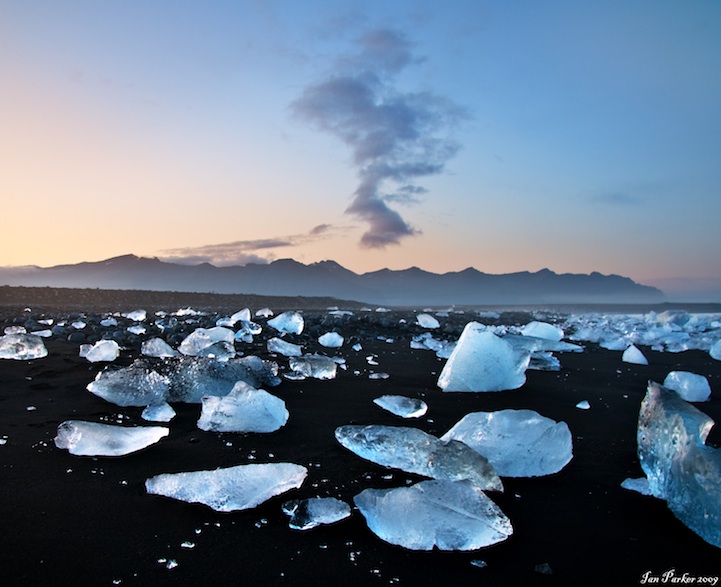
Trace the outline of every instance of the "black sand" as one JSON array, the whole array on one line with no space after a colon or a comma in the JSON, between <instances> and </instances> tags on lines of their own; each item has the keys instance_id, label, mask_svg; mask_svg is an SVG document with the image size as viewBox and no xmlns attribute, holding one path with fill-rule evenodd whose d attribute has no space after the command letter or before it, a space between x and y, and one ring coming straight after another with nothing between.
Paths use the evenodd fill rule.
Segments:
<instances>
[{"instance_id":1,"label":"black sand","mask_svg":"<svg viewBox=\"0 0 721 587\"><path fill-rule=\"evenodd\" d=\"M561 372L528 371L528 381L520 390L482 394L442 393L435 384L443 363L432 352L409 349L412 326L396 327L399 314L375 315L338 327L344 336L358 335L364 351L341 350L349 368L332 381L284 381L270 391L286 401L291 420L274 434L217 434L197 430L198 405L177 405L169 436L145 451L119 458L75 457L53 446L57 425L67 419L79 419L141 424L140 408L118 408L84 390L104 364L91 364L78 356L78 344L56 339L45 340L50 356L32 361L0 361L0 436L8 439L0 448L0 582L5 585L407 585L639 585L672 570L676 577L721 577L721 553L681 524L661 501L620 488L623 479L642 475L636 454L636 421L648 379L662 382L669 370L687 370L707 376L712 386L712 401L696 405L718 422L721 418L721 363L703 352L659 353L642 347L650 366L623 364L619 354L587 344L585 352L560 354ZM348 500L366 487L396 487L421 478L367 463L341 447L332 436L336 426L351 423L411 425L440 436L467 412L526 407L569 424L574 440L574 459L556 475L533 479L504 479L505 492L489 494L510 518L516 531L507 541L475 552L413 552L386 544L370 532L359 512L335 525L302 532L290 530L279 505L287 499L330 495ZM294 462L310 468L304 487L248 511L221 515L207 508L145 494L144 479L159 473L205 469L254 462ZM430 406L426 418L403 421L372 404L373 398L389 393L423 398ZM238 349L266 358L265 333L253 344ZM140 352L132 345L115 364L128 365ZM370 369L391 375L387 380L368 380ZM721 432L713 430L708 444L721 445ZM379 366L370 368L364 357L375 353ZM574 406L584 398L592 409L583 412ZM42 311L62 313L62 306L47 305ZM394 337L392 344L375 338L371 333ZM324 315L308 313L309 323L317 316L317 332ZM10 323L14 310L5 310L3 327ZM175 560L179 566L168 570L162 559ZM105 309L129 312L135 304ZM479 559L488 563L484 569L471 564ZM475 318L470 314L453 320L464 322ZM191 550L180 545L187 540L195 544ZM536 569L546 563L551 575ZM531 317L518 314L521 325ZM413 312L402 314L411 323Z\"/></svg>"}]
</instances>

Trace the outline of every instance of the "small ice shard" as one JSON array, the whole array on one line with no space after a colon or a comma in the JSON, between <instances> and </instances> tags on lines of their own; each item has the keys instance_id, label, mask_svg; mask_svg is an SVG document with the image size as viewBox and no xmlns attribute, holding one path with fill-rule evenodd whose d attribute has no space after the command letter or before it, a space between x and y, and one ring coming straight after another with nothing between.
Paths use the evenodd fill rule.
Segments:
<instances>
[{"instance_id":1,"label":"small ice shard","mask_svg":"<svg viewBox=\"0 0 721 587\"><path fill-rule=\"evenodd\" d=\"M230 355L230 358L235 355L234 342L234 332L228 328L220 327L214 327L209 329L201 328L197 328L181 342L178 349L181 353L187 356L223 356Z\"/></svg>"},{"instance_id":2,"label":"small ice shard","mask_svg":"<svg viewBox=\"0 0 721 587\"><path fill-rule=\"evenodd\" d=\"M250 509L275 496L300 487L307 476L307 468L291 463L269 463L267 464L250 464L218 469L175 473L161 474L147 479L145 483L146 491L150 494L160 495L186 502L204 504L216 511L225 512Z\"/></svg>"},{"instance_id":3,"label":"small ice shard","mask_svg":"<svg viewBox=\"0 0 721 587\"><path fill-rule=\"evenodd\" d=\"M247 343L253 343L253 336L260 334L262 331L262 327L258 324L254 322L242 320L239 327L234 336L235 341L239 341Z\"/></svg>"},{"instance_id":4,"label":"small ice shard","mask_svg":"<svg viewBox=\"0 0 721 587\"><path fill-rule=\"evenodd\" d=\"M335 379L338 364L335 359L316 354L308 354L300 357L290 357L289 362L290 367L294 372L303 376L323 380Z\"/></svg>"},{"instance_id":5,"label":"small ice shard","mask_svg":"<svg viewBox=\"0 0 721 587\"><path fill-rule=\"evenodd\" d=\"M254 313L256 317L267 318L274 315L274 313L271 309L266 307L258 310Z\"/></svg>"},{"instance_id":6,"label":"small ice shard","mask_svg":"<svg viewBox=\"0 0 721 587\"><path fill-rule=\"evenodd\" d=\"M66 449L73 455L86 456L122 456L140 450L158 442L162 438L169 434L169 428L155 426L127 427L91 422L68 420L58 425L57 434L54 440L56 447Z\"/></svg>"},{"instance_id":7,"label":"small ice shard","mask_svg":"<svg viewBox=\"0 0 721 587\"><path fill-rule=\"evenodd\" d=\"M549 352L535 352L531 355L528 367L529 370L548 371L560 371L561 367L559 359Z\"/></svg>"},{"instance_id":8,"label":"small ice shard","mask_svg":"<svg viewBox=\"0 0 721 587\"><path fill-rule=\"evenodd\" d=\"M302 315L297 312L284 312L267 322L271 327L280 332L291 334L301 334L304 327L304 321Z\"/></svg>"},{"instance_id":9,"label":"small ice shard","mask_svg":"<svg viewBox=\"0 0 721 587\"><path fill-rule=\"evenodd\" d=\"M354 502L365 518L369 528L382 540L412 550L431 550L435 548L447 551L474 550L500 542L508 538L514 532L510 521L497 505L478 488L468 481L428 480L411 486L391 489L367 489L354 497Z\"/></svg>"},{"instance_id":10,"label":"small ice shard","mask_svg":"<svg viewBox=\"0 0 721 587\"><path fill-rule=\"evenodd\" d=\"M529 335L517 335L505 333L500 337L505 341L510 343L513 348L519 351L536 352L583 352L583 347L579 345L562 341L556 341Z\"/></svg>"},{"instance_id":11,"label":"small ice shard","mask_svg":"<svg viewBox=\"0 0 721 587\"><path fill-rule=\"evenodd\" d=\"M721 547L721 449L705 445L706 440L714 422L711 418L684 400L678 395L655 382L649 381L647 392L642 402L639 415L637 435L639 461L648 481L651 494L666 501L669 508L679 520L706 541L715 546Z\"/></svg>"},{"instance_id":12,"label":"small ice shard","mask_svg":"<svg viewBox=\"0 0 721 587\"><path fill-rule=\"evenodd\" d=\"M721 360L721 340L718 340L710 347L709 352L710 356L714 359L717 360Z\"/></svg>"},{"instance_id":13,"label":"small ice shard","mask_svg":"<svg viewBox=\"0 0 721 587\"><path fill-rule=\"evenodd\" d=\"M645 476L640 478L627 478L621 483L621 487L625 489L639 493L643 495L651 496L652 494L649 485L648 480Z\"/></svg>"},{"instance_id":14,"label":"small ice shard","mask_svg":"<svg viewBox=\"0 0 721 587\"><path fill-rule=\"evenodd\" d=\"M127 313L123 313L122 316L134 322L142 322L146 320L147 316L146 311L142 309L138 309Z\"/></svg>"},{"instance_id":15,"label":"small ice shard","mask_svg":"<svg viewBox=\"0 0 721 587\"><path fill-rule=\"evenodd\" d=\"M127 331L132 334L139 335L145 334L146 330L146 327L138 324L137 325L133 325L127 328Z\"/></svg>"},{"instance_id":16,"label":"small ice shard","mask_svg":"<svg viewBox=\"0 0 721 587\"><path fill-rule=\"evenodd\" d=\"M683 371L673 371L668 373L663 383L663 386L674 391L685 400L691 402L704 402L709 400L711 392L710 386L707 378L701 375Z\"/></svg>"},{"instance_id":17,"label":"small ice shard","mask_svg":"<svg viewBox=\"0 0 721 587\"><path fill-rule=\"evenodd\" d=\"M85 328L87 324L87 323L81 320L77 320L71 323L72 328L76 329L77 330L81 330Z\"/></svg>"},{"instance_id":18,"label":"small ice shard","mask_svg":"<svg viewBox=\"0 0 721 587\"><path fill-rule=\"evenodd\" d=\"M387 373L383 372L375 372L368 375L369 379L374 380L384 380L389 378L391 376Z\"/></svg>"},{"instance_id":19,"label":"small ice shard","mask_svg":"<svg viewBox=\"0 0 721 587\"><path fill-rule=\"evenodd\" d=\"M111 403L121 406L145 406L164 402L168 394L170 380L166 377L147 367L142 361L137 360L130 366L118 369L106 369L98 373L95 379L86 386L87 390Z\"/></svg>"},{"instance_id":20,"label":"small ice shard","mask_svg":"<svg viewBox=\"0 0 721 587\"><path fill-rule=\"evenodd\" d=\"M141 353L146 356L162 358L175 357L180 354L175 350L166 342L163 339L155 337L144 341L141 345Z\"/></svg>"},{"instance_id":21,"label":"small ice shard","mask_svg":"<svg viewBox=\"0 0 721 587\"><path fill-rule=\"evenodd\" d=\"M289 414L284 401L262 389L257 389L242 381L238 381L234 386L230 393L225 397L207 396L202 398L202 412L197 424L199 429L216 432L252 432L267 433L276 431L287 422Z\"/></svg>"},{"instance_id":22,"label":"small ice shard","mask_svg":"<svg viewBox=\"0 0 721 587\"><path fill-rule=\"evenodd\" d=\"M343 345L344 339L341 335L335 332L329 332L322 335L318 338L318 342L323 346L329 348L339 348Z\"/></svg>"},{"instance_id":23,"label":"small ice shard","mask_svg":"<svg viewBox=\"0 0 721 587\"><path fill-rule=\"evenodd\" d=\"M486 331L484 326L476 322L469 322L465 327L454 350L445 365L438 379L438 385L443 391L476 392L509 390L521 387L526 381L525 371L529 364L530 356L527 352L517 351L508 343L491 332Z\"/></svg>"},{"instance_id":24,"label":"small ice shard","mask_svg":"<svg viewBox=\"0 0 721 587\"><path fill-rule=\"evenodd\" d=\"M440 440L447 441L454 439L466 444L487 458L501 477L531 477L549 475L560 471L572 458L572 436L566 422L558 422L543 416L532 410L514 410L508 409L492 412L475 412L466 415L447 432Z\"/></svg>"},{"instance_id":25,"label":"small ice shard","mask_svg":"<svg viewBox=\"0 0 721 587\"><path fill-rule=\"evenodd\" d=\"M251 322L251 314L249 309L246 308L237 312L228 317L219 318L216 322L216 326L226 327L233 328L237 322Z\"/></svg>"},{"instance_id":26,"label":"small ice shard","mask_svg":"<svg viewBox=\"0 0 721 587\"><path fill-rule=\"evenodd\" d=\"M578 402L575 407L579 409L586 410L590 409L590 404L587 400L583 400L579 402Z\"/></svg>"},{"instance_id":27,"label":"small ice shard","mask_svg":"<svg viewBox=\"0 0 721 587\"><path fill-rule=\"evenodd\" d=\"M524 336L532 336L556 342L561 341L564 336L563 330L557 326L545 322L533 321L524 326L521 330L521 334Z\"/></svg>"},{"instance_id":28,"label":"small ice shard","mask_svg":"<svg viewBox=\"0 0 721 587\"><path fill-rule=\"evenodd\" d=\"M261 388L267 386L273 387L279 384L280 380L277 376L277 364L261 360L258 356L251 356L231 359L227 361L219 361L204 357L184 357L167 363L168 373L170 384L167 400L171 402L200 403L203 396L224 396L230 393L236 382L243 381L256 388Z\"/></svg>"},{"instance_id":29,"label":"small ice shard","mask_svg":"<svg viewBox=\"0 0 721 587\"><path fill-rule=\"evenodd\" d=\"M115 327L119 325L117 321L114 317L110 316L110 317L105 318L100 321L100 325L107 328L111 327Z\"/></svg>"},{"instance_id":30,"label":"small ice shard","mask_svg":"<svg viewBox=\"0 0 721 587\"><path fill-rule=\"evenodd\" d=\"M437 340L428 332L423 333L413 337L410 343L410 349L427 350L439 351L444 345L443 341Z\"/></svg>"},{"instance_id":31,"label":"small ice shard","mask_svg":"<svg viewBox=\"0 0 721 587\"><path fill-rule=\"evenodd\" d=\"M428 407L424 401L414 398L398 395L384 395L373 400L375 404L399 417L406 418L419 418L426 414Z\"/></svg>"},{"instance_id":32,"label":"small ice shard","mask_svg":"<svg viewBox=\"0 0 721 587\"><path fill-rule=\"evenodd\" d=\"M282 506L284 513L290 517L289 524L290 528L298 530L306 530L314 528L321 525L332 524L347 518L351 516L351 508L345 501L330 497L323 498L317 497L300 500L294 500L286 502Z\"/></svg>"},{"instance_id":33,"label":"small ice shard","mask_svg":"<svg viewBox=\"0 0 721 587\"><path fill-rule=\"evenodd\" d=\"M44 338L49 338L53 336L53 332L49 329L44 329L46 330L36 330L31 332L32 335Z\"/></svg>"},{"instance_id":34,"label":"small ice shard","mask_svg":"<svg viewBox=\"0 0 721 587\"><path fill-rule=\"evenodd\" d=\"M383 466L421 475L436 479L448 479L452 480L467 479L482 489L503 491L501 479L486 458L463 443L454 440L443 441L416 428L375 425L346 425L336 428L335 436L340 444L362 458Z\"/></svg>"},{"instance_id":35,"label":"small ice shard","mask_svg":"<svg viewBox=\"0 0 721 587\"><path fill-rule=\"evenodd\" d=\"M429 314L425 313L421 313L416 316L417 323L420 327L430 329L436 329L440 327L438 320Z\"/></svg>"},{"instance_id":36,"label":"small ice shard","mask_svg":"<svg viewBox=\"0 0 721 587\"><path fill-rule=\"evenodd\" d=\"M29 360L46 357L48 352L41 338L28 334L6 334L0 338L0 358L4 359L25 360Z\"/></svg>"},{"instance_id":37,"label":"small ice shard","mask_svg":"<svg viewBox=\"0 0 721 587\"><path fill-rule=\"evenodd\" d=\"M622 356L622 361L627 363L643 365L648 365L648 361L641 351L634 345L632 344L625 350Z\"/></svg>"},{"instance_id":38,"label":"small ice shard","mask_svg":"<svg viewBox=\"0 0 721 587\"><path fill-rule=\"evenodd\" d=\"M89 362L111 362L118 358L120 354L120 348L118 344L115 340L99 340L88 349L84 356Z\"/></svg>"},{"instance_id":39,"label":"small ice shard","mask_svg":"<svg viewBox=\"0 0 721 587\"><path fill-rule=\"evenodd\" d=\"M142 418L147 421L160 422L169 422L175 417L176 413L174 409L166 402L165 402L148 405L143 411L141 415Z\"/></svg>"},{"instance_id":40,"label":"small ice shard","mask_svg":"<svg viewBox=\"0 0 721 587\"><path fill-rule=\"evenodd\" d=\"M277 353L287 357L297 357L303 354L301 346L288 342L276 337L267 340L267 350L270 352Z\"/></svg>"}]
</instances>

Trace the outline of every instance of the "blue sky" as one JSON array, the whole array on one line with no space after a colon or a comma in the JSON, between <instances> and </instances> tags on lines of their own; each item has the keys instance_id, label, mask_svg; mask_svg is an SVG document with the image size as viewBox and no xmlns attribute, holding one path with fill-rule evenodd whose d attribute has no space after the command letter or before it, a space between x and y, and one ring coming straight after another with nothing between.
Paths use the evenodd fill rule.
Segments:
<instances>
[{"instance_id":1,"label":"blue sky","mask_svg":"<svg viewBox=\"0 0 721 587\"><path fill-rule=\"evenodd\" d=\"M330 258L357 272L417 266L437 273L472 267L491 273L540 270L616 273L690 297L721 296L721 3L709 1L342 2L318 1L0 1L0 121L4 225L0 237L0 265L51 265L101 259L130 252L180 261L238 264L290 257L308 263Z\"/></svg>"}]
</instances>

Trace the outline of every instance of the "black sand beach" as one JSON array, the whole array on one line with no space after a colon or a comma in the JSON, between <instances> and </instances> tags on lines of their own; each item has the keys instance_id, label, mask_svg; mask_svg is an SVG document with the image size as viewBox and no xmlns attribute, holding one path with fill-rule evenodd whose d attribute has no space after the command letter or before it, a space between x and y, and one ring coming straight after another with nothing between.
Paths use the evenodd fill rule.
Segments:
<instances>
[{"instance_id":1,"label":"black sand beach","mask_svg":"<svg viewBox=\"0 0 721 587\"><path fill-rule=\"evenodd\" d=\"M494 393L443 393L435 384L444 362L429 351L409 349L410 338L423 330L412 325L415 312L355 312L355 320L331 319L320 309L288 302L288 308L304 310L309 329L296 339L310 352L321 349L312 337L335 326L348 340L357 337L364 350L353 352L348 341L338 353L347 359L348 368L331 381L286 381L269 391L285 400L291 416L286 426L271 434L217 434L197 429L200 406L178 404L168 437L141 452L118 458L76 457L54 446L57 425L68 418L143 426L140 408L122 408L106 402L84 388L106 364L92 364L77 355L79 344L55 337L45 340L49 356L31 361L0 361L0 437L7 440L0 448L0 520L0 582L4 585L491 585L673 584L672 577L694 579L721 577L721 553L679 522L662 501L620 488L624 478L642 476L636 452L636 423L648 380L662 381L671 369L706 375L712 387L711 401L695 405L717 421L721 420L721 364L705 352L661 353L643 347L649 366L622 363L620 353L584 343L584 353L559 353L561 372L527 371L528 382L519 390ZM527 407L570 426L575 457L561 472L544 478L504 479L505 492L489 494L511 520L515 532L507 541L473 552L414 552L384 543L370 531L357 509L347 521L303 532L291 530L280 504L289 499L330 495L349 501L364 488L399 487L422 478L368 463L337 444L334 429L348 423L415 426L439 437L468 412ZM160 473L209 469L253 462L291 462L307 466L310 474L302 487L247 511L220 515L209 508L145 494L144 480ZM29 305L35 318L81 311L76 299L63 299L63 291L41 307L31 301L5 302L1 309L4 328ZM422 398L430 405L426 417L404 421L378 408L371 400L386 393ZM141 307L142 299L117 299L84 311L130 311ZM265 332L252 344L236 346L246 354L268 358ZM478 316L469 313L448 318L447 337ZM114 364L129 365L140 353L135 340ZM503 314L498 323L526 323L530 313ZM273 300L253 300L252 311L267 305L278 312ZM713 429L707 444L721 446L721 431ZM164 300L171 311L194 303ZM372 371L388 373L388 380L368 379ZM376 354L378 367L368 366L366 356ZM587 399L592 408L584 411L574 406ZM177 561L176 568L167 569L167 560ZM483 569L472 561L486 561Z\"/></svg>"}]
</instances>

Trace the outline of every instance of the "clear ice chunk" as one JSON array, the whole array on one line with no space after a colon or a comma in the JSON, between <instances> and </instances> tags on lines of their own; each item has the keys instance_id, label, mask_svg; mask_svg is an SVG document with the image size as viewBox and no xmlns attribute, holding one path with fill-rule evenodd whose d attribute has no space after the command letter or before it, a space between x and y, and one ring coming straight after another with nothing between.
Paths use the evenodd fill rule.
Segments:
<instances>
[{"instance_id":1,"label":"clear ice chunk","mask_svg":"<svg viewBox=\"0 0 721 587\"><path fill-rule=\"evenodd\" d=\"M502 491L503 487L501 480L488 459L461 442L455 440L443 441L416 428L376 425L347 425L336 428L335 436L340 444L360 457L385 467L394 468L436 479L447 479L452 480L467 479L482 489Z\"/></svg>"},{"instance_id":2,"label":"clear ice chunk","mask_svg":"<svg viewBox=\"0 0 721 587\"><path fill-rule=\"evenodd\" d=\"M163 339L155 337L142 342L141 347L141 353L146 356L162 358L176 357L180 354L175 350L166 342Z\"/></svg>"},{"instance_id":3,"label":"clear ice chunk","mask_svg":"<svg viewBox=\"0 0 721 587\"><path fill-rule=\"evenodd\" d=\"M308 530L316 527L322 525L332 524L347 518L351 516L351 508L345 501L330 497L323 498L317 497L300 500L293 500L285 502L282 507L285 514L290 517L289 524L290 528L298 530Z\"/></svg>"},{"instance_id":4,"label":"clear ice chunk","mask_svg":"<svg viewBox=\"0 0 721 587\"><path fill-rule=\"evenodd\" d=\"M524 336L531 336L557 342L562 340L564 336L563 330L558 326L544 322L536 321L532 321L524 326L521 330L521 334Z\"/></svg>"},{"instance_id":5,"label":"clear ice chunk","mask_svg":"<svg viewBox=\"0 0 721 587\"><path fill-rule=\"evenodd\" d=\"M297 312L284 312L267 322L271 327L280 332L291 334L301 334L304 327L304 320L301 314Z\"/></svg>"},{"instance_id":6,"label":"clear ice chunk","mask_svg":"<svg viewBox=\"0 0 721 587\"><path fill-rule=\"evenodd\" d=\"M290 357L289 362L290 368L297 374L307 377L323 380L335 379L336 375L338 363L336 359L316 354L307 354L299 357Z\"/></svg>"},{"instance_id":7,"label":"clear ice chunk","mask_svg":"<svg viewBox=\"0 0 721 587\"><path fill-rule=\"evenodd\" d=\"M549 352L535 352L531 354L528 370L549 371L560 371L561 367L560 360L551 353Z\"/></svg>"},{"instance_id":8,"label":"clear ice chunk","mask_svg":"<svg viewBox=\"0 0 721 587\"><path fill-rule=\"evenodd\" d=\"M318 338L318 342L323 346L329 348L339 348L343 345L344 339L341 335L335 332L329 332L322 335Z\"/></svg>"},{"instance_id":9,"label":"clear ice chunk","mask_svg":"<svg viewBox=\"0 0 721 587\"><path fill-rule=\"evenodd\" d=\"M642 495L651 496L652 494L649 487L649 483L647 477L642 477L640 478L626 478L621 484L622 488L642 494Z\"/></svg>"},{"instance_id":10,"label":"clear ice chunk","mask_svg":"<svg viewBox=\"0 0 721 587\"><path fill-rule=\"evenodd\" d=\"M436 329L440 327L440 324L437 319L429 314L425 313L421 313L416 316L417 323L420 327L430 329Z\"/></svg>"},{"instance_id":11,"label":"clear ice chunk","mask_svg":"<svg viewBox=\"0 0 721 587\"><path fill-rule=\"evenodd\" d=\"M147 479L145 483L146 491L150 494L160 495L186 502L204 504L216 511L227 512L253 508L275 496L300 487L307 476L307 468L291 463L268 463L266 464L252 464L209 470L162 474Z\"/></svg>"},{"instance_id":12,"label":"clear ice chunk","mask_svg":"<svg viewBox=\"0 0 721 587\"><path fill-rule=\"evenodd\" d=\"M23 360L31 360L46 357L48 352L41 338L33 335L17 333L18 334L6 334L0 338L0 358L4 359Z\"/></svg>"},{"instance_id":13,"label":"clear ice chunk","mask_svg":"<svg viewBox=\"0 0 721 587\"><path fill-rule=\"evenodd\" d=\"M266 433L273 432L284 426L288 419L289 414L284 401L262 389L257 389L242 381L238 381L234 386L230 393L224 397L212 396L206 396L202 398L202 410L197 425L202 430L217 432L253 432Z\"/></svg>"},{"instance_id":14,"label":"clear ice chunk","mask_svg":"<svg viewBox=\"0 0 721 587\"><path fill-rule=\"evenodd\" d=\"M138 451L158 442L162 438L169 434L169 428L154 426L127 427L91 422L69 420L59 424L54 442L58 448L67 449L72 455L87 456L121 456Z\"/></svg>"},{"instance_id":15,"label":"clear ice chunk","mask_svg":"<svg viewBox=\"0 0 721 587\"><path fill-rule=\"evenodd\" d=\"M709 400L711 392L710 386L707 378L701 375L683 371L673 371L668 373L663 383L663 386L674 391L685 400L691 402L704 402Z\"/></svg>"},{"instance_id":16,"label":"clear ice chunk","mask_svg":"<svg viewBox=\"0 0 721 587\"><path fill-rule=\"evenodd\" d=\"M445 392L475 392L496 391L516 389L522 386L526 380L525 372L530 360L530 353L515 350L509 343L492 333L487 331L484 326L476 322L469 322L465 327L459 339L456 347L447 361L438 379L438 386Z\"/></svg>"},{"instance_id":17,"label":"clear ice chunk","mask_svg":"<svg viewBox=\"0 0 721 587\"><path fill-rule=\"evenodd\" d=\"M548 475L560 471L572 458L572 436L566 422L558 422L543 416L532 410L507 410L490 412L475 412L466 415L447 432L440 440L447 441L453 439L464 443L486 457L501 477L532 477Z\"/></svg>"},{"instance_id":18,"label":"clear ice chunk","mask_svg":"<svg viewBox=\"0 0 721 587\"><path fill-rule=\"evenodd\" d=\"M625 350L622 356L622 361L627 363L643 365L648 365L648 361L641 351L634 345L632 344Z\"/></svg>"},{"instance_id":19,"label":"clear ice chunk","mask_svg":"<svg viewBox=\"0 0 721 587\"><path fill-rule=\"evenodd\" d=\"M706 446L706 440L714 422L711 418L684 400L674 392L666 389L657 383L649 380L647 392L640 409L637 434L638 454L641 466L647 478L651 494L666 501L669 508L679 520L706 541L715 546L721 547L721 449Z\"/></svg>"},{"instance_id":20,"label":"clear ice chunk","mask_svg":"<svg viewBox=\"0 0 721 587\"><path fill-rule=\"evenodd\" d=\"M426 403L419 399L398 395L384 395L373 400L375 404L397 416L404 418L419 418L426 414L428 407Z\"/></svg>"},{"instance_id":21,"label":"clear ice chunk","mask_svg":"<svg viewBox=\"0 0 721 587\"><path fill-rule=\"evenodd\" d=\"M142 322L146 320L147 316L147 312L142 309L140 309L126 313L123 313L122 316L132 321L137 322Z\"/></svg>"},{"instance_id":22,"label":"clear ice chunk","mask_svg":"<svg viewBox=\"0 0 721 587\"><path fill-rule=\"evenodd\" d=\"M461 551L474 550L503 541L513 534L511 522L495 503L478 488L468 481L429 480L418 483L412 486L389 489L367 489L354 497L354 502L366 520L369 528L382 540L412 550L428 551L436 548L446 551Z\"/></svg>"},{"instance_id":23,"label":"clear ice chunk","mask_svg":"<svg viewBox=\"0 0 721 587\"><path fill-rule=\"evenodd\" d=\"M97 374L95 379L86 386L87 390L111 403L121 406L147 406L153 404L163 403L168 395L170 382L169 378L151 369L142 360L137 360L130 366L118 369L107 368Z\"/></svg>"},{"instance_id":24,"label":"clear ice chunk","mask_svg":"<svg viewBox=\"0 0 721 587\"><path fill-rule=\"evenodd\" d=\"M267 350L270 352L277 353L287 357L298 357L303 354L302 347L298 345L288 342L276 337L267 340Z\"/></svg>"},{"instance_id":25,"label":"clear ice chunk","mask_svg":"<svg viewBox=\"0 0 721 587\"><path fill-rule=\"evenodd\" d=\"M90 362L111 362L118 358L120 354L120 348L117 342L113 340L99 340L89 348L84 356Z\"/></svg>"},{"instance_id":26,"label":"clear ice chunk","mask_svg":"<svg viewBox=\"0 0 721 587\"><path fill-rule=\"evenodd\" d=\"M176 413L174 409L166 402L151 404L144 409L141 415L142 418L147 421L160 422L169 422L175 417Z\"/></svg>"},{"instance_id":27,"label":"clear ice chunk","mask_svg":"<svg viewBox=\"0 0 721 587\"><path fill-rule=\"evenodd\" d=\"M178 348L181 353L187 356L216 356L220 354L224 356L232 351L234 356L234 332L227 328L218 326L209 329L201 328L197 328L182 341Z\"/></svg>"}]
</instances>

